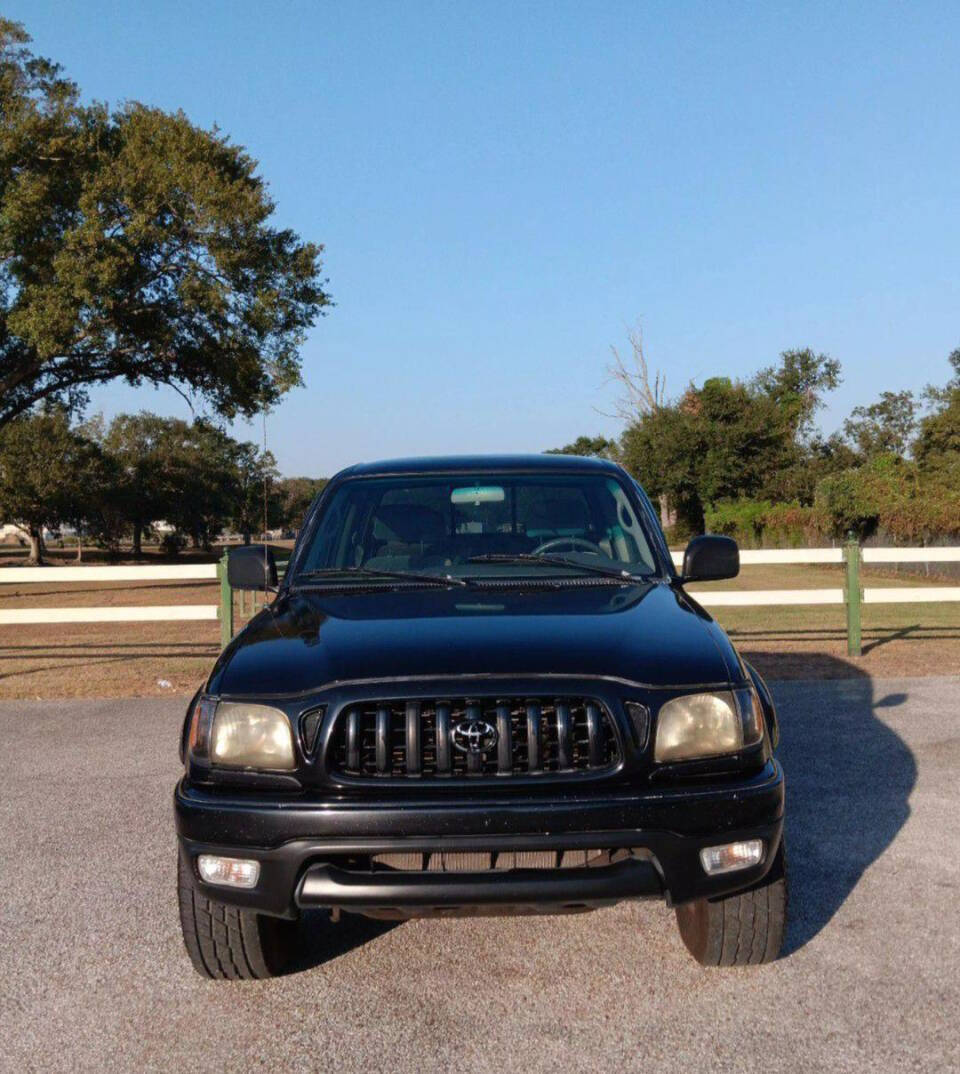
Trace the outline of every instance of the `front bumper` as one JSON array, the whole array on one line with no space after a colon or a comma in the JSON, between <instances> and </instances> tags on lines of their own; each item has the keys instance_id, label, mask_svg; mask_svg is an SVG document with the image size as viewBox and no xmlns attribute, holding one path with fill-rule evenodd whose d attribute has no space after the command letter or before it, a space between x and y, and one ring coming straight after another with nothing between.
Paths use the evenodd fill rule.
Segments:
<instances>
[{"instance_id":1,"label":"front bumper","mask_svg":"<svg viewBox=\"0 0 960 1074\"><path fill-rule=\"evenodd\" d=\"M469 906L535 906L541 909L574 909L608 904L627 898L664 898L671 904L726 894L758 883L771 866L782 836L784 783L780 764L771 759L756 776L704 785L699 783L642 792L560 796L546 801L514 798L447 800L310 800L279 795L274 798L204 791L180 782L174 795L180 850L205 896L279 917L296 917L302 908L321 906L364 912L374 910L425 912ZM371 869L363 864L373 855L394 852L564 850L589 848L622 852L609 865L566 869L519 869L466 873L426 873ZM195 857L202 852L255 859L261 864L259 885L250 892L205 884L196 876ZM711 878L703 871L698 854L702 848L754 837L764 839L765 856L758 866Z\"/></svg>"}]
</instances>

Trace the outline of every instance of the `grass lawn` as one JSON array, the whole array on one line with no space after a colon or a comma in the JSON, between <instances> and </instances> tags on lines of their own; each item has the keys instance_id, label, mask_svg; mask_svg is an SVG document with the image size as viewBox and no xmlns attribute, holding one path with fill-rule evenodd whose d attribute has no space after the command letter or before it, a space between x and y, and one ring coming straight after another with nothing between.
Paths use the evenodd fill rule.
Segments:
<instances>
[{"instance_id":1,"label":"grass lawn","mask_svg":"<svg viewBox=\"0 0 960 1074\"><path fill-rule=\"evenodd\" d=\"M41 698L190 695L203 680L219 651L219 623L205 622L74 624L0 627L0 698ZM864 655L858 659L846 656L845 613L843 606L719 607L713 613L743 654L770 678L840 677L863 672L879 677L933 674L960 674L960 603L863 605ZM202 582L0 584L0 608L219 603L218 585ZM789 565L744 567L738 579L695 587L714 590L833 588L843 586L843 568ZM863 569L863 583L869 586L952 585L955 579L905 575L879 569ZM61 561L69 564L74 554L67 549Z\"/></svg>"}]
</instances>

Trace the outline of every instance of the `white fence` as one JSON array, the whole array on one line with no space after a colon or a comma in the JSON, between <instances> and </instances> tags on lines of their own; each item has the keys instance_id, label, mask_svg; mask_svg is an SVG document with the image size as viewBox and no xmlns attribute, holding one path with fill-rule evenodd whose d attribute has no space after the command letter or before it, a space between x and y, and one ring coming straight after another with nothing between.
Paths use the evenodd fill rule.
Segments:
<instances>
[{"instance_id":1,"label":"white fence","mask_svg":"<svg viewBox=\"0 0 960 1074\"><path fill-rule=\"evenodd\" d=\"M47 582L126 581L153 580L216 580L218 564L207 564L156 565L146 566L99 566L45 567L0 569L0 584L13 584Z\"/></svg>"},{"instance_id":2,"label":"white fence","mask_svg":"<svg viewBox=\"0 0 960 1074\"><path fill-rule=\"evenodd\" d=\"M740 550L740 566L786 564L838 564L844 562L844 547L825 548L815 548ZM960 547L867 547L859 549L861 560L866 563L941 562L960 561ZM671 554L676 567L682 566L683 553L678 551Z\"/></svg>"},{"instance_id":3,"label":"white fence","mask_svg":"<svg viewBox=\"0 0 960 1074\"><path fill-rule=\"evenodd\" d=\"M847 593L844 587L815 589L726 591L689 589L689 594L705 607L795 605L841 605L847 603ZM803 564L841 564L845 562L844 547L833 548L769 550L740 550L740 566ZM960 586L933 586L905 587L867 587L862 590L861 601L868 604L960 602ZM911 548L869 547L859 549L859 561L868 564L919 562L960 562L960 547ZM672 555L675 566L682 567L683 553L675 551Z\"/></svg>"},{"instance_id":4,"label":"white fence","mask_svg":"<svg viewBox=\"0 0 960 1074\"><path fill-rule=\"evenodd\" d=\"M158 605L49 608L0 609L0 624L18 625L56 623L137 622L215 620L219 618L219 604ZM216 581L219 575L218 564L197 564L136 566L98 566L11 568L0 569L0 584L100 582L109 581Z\"/></svg>"},{"instance_id":5,"label":"white fence","mask_svg":"<svg viewBox=\"0 0 960 1074\"><path fill-rule=\"evenodd\" d=\"M743 550L740 554L741 565L847 564L846 587L772 590L704 590L693 587L688 592L706 607L817 605L855 605L859 616L859 602L870 604L891 603L936 603L960 601L960 586L870 587L860 590L857 572L851 573L851 565L916 562L960 562L960 548L916 548L873 547L861 549L851 544L844 548L765 550ZM87 566L48 568L0 568L0 584L121 581L221 581L220 604L0 609L0 625L65 623L192 621L221 619L228 636L232 626L232 594L225 578L225 559L218 564L200 564L137 566ZM683 554L673 553L674 564L681 567Z\"/></svg>"}]
</instances>

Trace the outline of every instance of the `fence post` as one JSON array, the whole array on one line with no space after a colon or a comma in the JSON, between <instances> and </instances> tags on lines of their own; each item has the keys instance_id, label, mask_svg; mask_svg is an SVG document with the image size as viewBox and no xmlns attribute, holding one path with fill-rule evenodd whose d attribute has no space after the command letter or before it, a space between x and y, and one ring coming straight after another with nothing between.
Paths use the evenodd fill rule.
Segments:
<instances>
[{"instance_id":1,"label":"fence post","mask_svg":"<svg viewBox=\"0 0 960 1074\"><path fill-rule=\"evenodd\" d=\"M862 594L860 583L860 572L861 550L858 540L851 530L844 548L844 558L846 563L845 598L847 621L847 651L849 656L862 656L861 610Z\"/></svg>"},{"instance_id":2,"label":"fence post","mask_svg":"<svg viewBox=\"0 0 960 1074\"><path fill-rule=\"evenodd\" d=\"M228 553L226 549L218 564L218 575L220 583L220 599L219 614L221 634L221 648L225 648L232 638L234 625L233 614L233 595L228 576Z\"/></svg>"}]
</instances>

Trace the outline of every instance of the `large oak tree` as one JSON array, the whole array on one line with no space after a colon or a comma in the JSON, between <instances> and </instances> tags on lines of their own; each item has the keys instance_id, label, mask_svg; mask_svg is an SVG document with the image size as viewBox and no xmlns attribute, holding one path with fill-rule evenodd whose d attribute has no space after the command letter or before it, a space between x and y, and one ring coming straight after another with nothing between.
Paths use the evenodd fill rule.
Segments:
<instances>
[{"instance_id":1,"label":"large oak tree","mask_svg":"<svg viewBox=\"0 0 960 1074\"><path fill-rule=\"evenodd\" d=\"M199 397L225 417L254 412L299 381L299 348L305 333L329 302L321 276L320 247L269 223L274 206L250 156L220 133L197 128L184 116L133 103L116 110L82 102L78 87L53 63L33 55L23 26L0 18L0 426L41 402L79 405L88 386L114 379L168 384Z\"/></svg>"}]
</instances>

